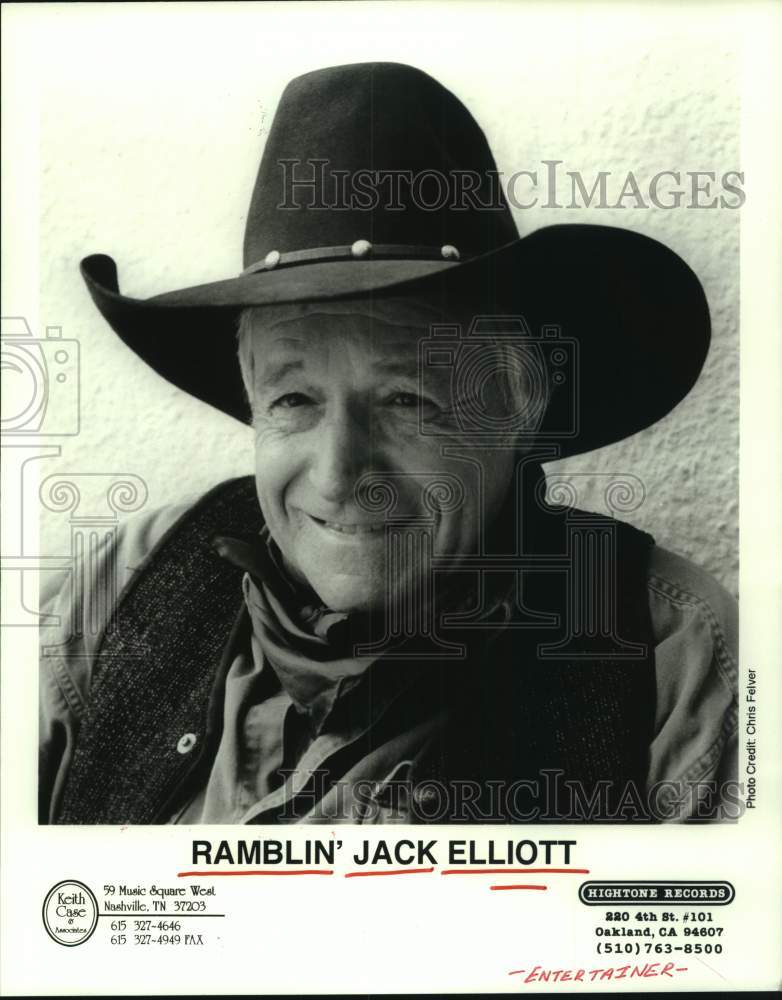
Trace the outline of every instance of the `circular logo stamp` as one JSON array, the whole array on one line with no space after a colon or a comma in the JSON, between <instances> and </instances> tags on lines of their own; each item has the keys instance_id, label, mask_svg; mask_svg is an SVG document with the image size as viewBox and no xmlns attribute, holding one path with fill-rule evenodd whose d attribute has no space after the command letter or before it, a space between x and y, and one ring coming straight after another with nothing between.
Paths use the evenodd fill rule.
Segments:
<instances>
[{"instance_id":1,"label":"circular logo stamp","mask_svg":"<svg viewBox=\"0 0 782 1000\"><path fill-rule=\"evenodd\" d=\"M59 944L70 947L82 944L89 939L95 930L98 920L98 903L94 894L84 883L71 879L59 882L51 889L44 900L42 912L43 922L49 936Z\"/></svg>"}]
</instances>

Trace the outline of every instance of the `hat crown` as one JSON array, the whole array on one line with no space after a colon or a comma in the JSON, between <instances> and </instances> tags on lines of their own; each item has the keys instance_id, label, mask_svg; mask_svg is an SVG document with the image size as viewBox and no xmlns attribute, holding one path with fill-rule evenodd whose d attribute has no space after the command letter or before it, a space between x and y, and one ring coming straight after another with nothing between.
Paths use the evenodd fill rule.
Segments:
<instances>
[{"instance_id":1,"label":"hat crown","mask_svg":"<svg viewBox=\"0 0 782 1000\"><path fill-rule=\"evenodd\" d=\"M480 255L519 238L518 232L502 191L494 159L483 132L467 109L448 89L419 69L399 63L357 63L314 71L292 80L283 92L264 150L248 214L244 246L244 267L250 267L274 251L286 253L320 247L349 246L362 239L374 245L454 246L463 258Z\"/></svg>"}]
</instances>

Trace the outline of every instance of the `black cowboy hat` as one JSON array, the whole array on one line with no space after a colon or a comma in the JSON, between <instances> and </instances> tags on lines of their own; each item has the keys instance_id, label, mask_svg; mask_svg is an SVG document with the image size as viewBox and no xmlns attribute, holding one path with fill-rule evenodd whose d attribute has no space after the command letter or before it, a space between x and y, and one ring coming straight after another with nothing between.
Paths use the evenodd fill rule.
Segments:
<instances>
[{"instance_id":1,"label":"black cowboy hat","mask_svg":"<svg viewBox=\"0 0 782 1000\"><path fill-rule=\"evenodd\" d=\"M482 130L458 98L423 71L397 63L362 63L319 70L294 79L284 90L263 154L246 224L243 273L231 278L139 300L120 294L115 262L103 253L84 258L80 268L94 302L121 339L164 378L196 397L247 423L250 416L235 355L238 313L247 306L405 296L428 300L448 315L521 313L531 334L556 327L569 351L569 377L553 390L543 427L565 455L583 452L621 439L661 419L688 393L703 366L710 339L709 309L698 279L681 258L658 241L627 230L595 225L553 225L521 238L500 188L495 163Z\"/></svg>"}]
</instances>

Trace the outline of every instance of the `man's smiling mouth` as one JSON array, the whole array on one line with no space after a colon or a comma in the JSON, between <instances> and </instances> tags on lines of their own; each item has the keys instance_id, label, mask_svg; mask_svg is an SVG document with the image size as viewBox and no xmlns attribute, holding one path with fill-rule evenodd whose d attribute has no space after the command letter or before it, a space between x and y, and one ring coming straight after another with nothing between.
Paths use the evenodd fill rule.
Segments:
<instances>
[{"instance_id":1,"label":"man's smiling mouth","mask_svg":"<svg viewBox=\"0 0 782 1000\"><path fill-rule=\"evenodd\" d=\"M361 536L381 534L385 526L383 522L378 522L369 524L355 523L341 523L329 521L318 518L310 514L306 515L320 527L338 534L350 536Z\"/></svg>"}]
</instances>

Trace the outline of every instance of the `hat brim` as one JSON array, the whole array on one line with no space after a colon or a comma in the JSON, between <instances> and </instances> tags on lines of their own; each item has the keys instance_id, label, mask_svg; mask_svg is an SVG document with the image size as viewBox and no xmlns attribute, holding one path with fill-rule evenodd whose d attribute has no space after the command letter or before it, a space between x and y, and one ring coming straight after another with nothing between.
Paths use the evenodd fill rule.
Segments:
<instances>
[{"instance_id":1,"label":"hat brim","mask_svg":"<svg viewBox=\"0 0 782 1000\"><path fill-rule=\"evenodd\" d=\"M429 299L447 315L450 308L462 319L466 305L477 314L521 314L535 338L543 328L557 328L566 354L562 384L554 387L542 431L564 457L616 442L653 424L671 411L695 383L707 355L711 323L705 295L697 277L680 257L658 241L629 230L594 225L558 225L546 227L483 256L462 262L419 260L353 260L312 263L242 276L140 300L120 294L116 266L112 258L99 253L82 260L81 271L93 301L120 338L160 375L183 390L245 423L251 420L237 361L237 321L242 308L255 305L313 302L396 295Z\"/></svg>"}]
</instances>

